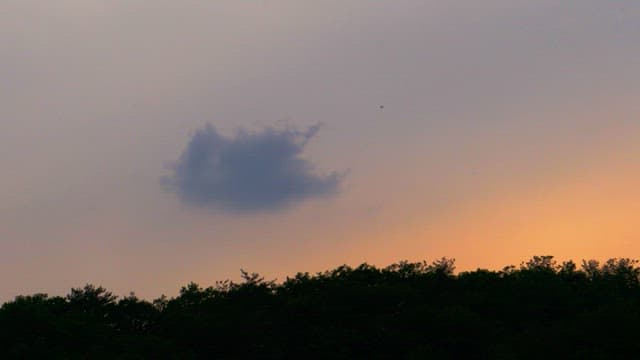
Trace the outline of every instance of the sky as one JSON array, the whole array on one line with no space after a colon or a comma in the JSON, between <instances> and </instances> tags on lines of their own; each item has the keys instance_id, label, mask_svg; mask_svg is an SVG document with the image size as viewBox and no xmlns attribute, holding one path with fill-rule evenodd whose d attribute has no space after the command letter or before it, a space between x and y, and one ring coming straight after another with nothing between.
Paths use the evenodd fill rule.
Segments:
<instances>
[{"instance_id":1,"label":"sky","mask_svg":"<svg viewBox=\"0 0 640 360\"><path fill-rule=\"evenodd\" d=\"M190 280L206 286L223 279L238 279L240 268L280 280L299 272L318 272L344 264L368 263L383 266L404 259L412 261L455 258L458 271L516 265L534 255L553 255L560 260L637 258L640 251L640 31L640 2L633 0L517 0L457 1L409 0L257 0L253 1L85 0L3 0L0 11L0 301L39 291L59 296L86 283L100 284L120 295L134 291L143 298L173 295Z\"/></svg>"}]
</instances>

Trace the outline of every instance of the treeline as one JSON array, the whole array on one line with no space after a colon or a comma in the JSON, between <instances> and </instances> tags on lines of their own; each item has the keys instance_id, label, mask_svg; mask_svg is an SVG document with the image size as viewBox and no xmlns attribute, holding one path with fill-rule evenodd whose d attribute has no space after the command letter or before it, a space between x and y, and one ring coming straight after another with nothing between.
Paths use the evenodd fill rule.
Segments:
<instances>
[{"instance_id":1,"label":"treeline","mask_svg":"<svg viewBox=\"0 0 640 360\"><path fill-rule=\"evenodd\" d=\"M318 274L300 273L279 283L242 271L242 282L223 281L205 289L193 282L182 288L178 296L147 301L132 295L118 298L104 288L90 285L74 289L64 298L37 294L17 297L0 308L0 359L268 359L538 359L542 358L597 359L634 358L640 354L640 269L636 260L612 259L602 264L592 261L556 263L552 256L537 256L519 266L508 266L499 271L479 270L454 274L454 260L444 258L433 262L402 262L383 268L363 264L355 268L344 266Z\"/></svg>"}]
</instances>

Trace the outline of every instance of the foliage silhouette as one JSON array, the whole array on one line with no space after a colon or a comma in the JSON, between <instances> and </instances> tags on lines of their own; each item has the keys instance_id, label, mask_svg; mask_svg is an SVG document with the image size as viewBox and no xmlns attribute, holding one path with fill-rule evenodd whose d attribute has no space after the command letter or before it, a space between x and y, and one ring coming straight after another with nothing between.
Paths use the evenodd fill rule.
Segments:
<instances>
[{"instance_id":1,"label":"foliage silhouette","mask_svg":"<svg viewBox=\"0 0 640 360\"><path fill-rule=\"evenodd\" d=\"M399 262L380 269L366 263L355 268L345 265L318 274L299 273L279 283L268 281L259 275L241 270L242 282L222 281L205 288L193 283L185 285L175 298L161 297L152 301L141 300L132 293L119 299L103 287L91 285L72 289L66 297L50 297L46 294L20 295L0 308L0 358L121 359L242 359L328 358L337 359L536 359L541 357L571 359L611 359L627 357L640 352L640 269L636 260L625 258L611 259L601 264L593 260L583 261L579 267L572 261L556 262L552 256L535 256L516 267L508 266L499 271L481 269L454 274L454 259L443 258L432 262Z\"/></svg>"}]
</instances>

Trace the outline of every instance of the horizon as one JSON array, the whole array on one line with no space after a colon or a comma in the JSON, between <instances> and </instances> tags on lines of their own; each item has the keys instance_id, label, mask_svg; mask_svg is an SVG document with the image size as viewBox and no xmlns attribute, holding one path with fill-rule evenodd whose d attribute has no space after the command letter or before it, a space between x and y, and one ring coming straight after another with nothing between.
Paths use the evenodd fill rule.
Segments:
<instances>
[{"instance_id":1,"label":"horizon","mask_svg":"<svg viewBox=\"0 0 640 360\"><path fill-rule=\"evenodd\" d=\"M142 297L137 294L134 289L122 294L114 293L102 284L89 283L79 284L68 289L66 294L74 290L81 289L87 286L104 289L119 299L134 296L139 300L149 302L166 297L167 301L179 297L180 291L192 285L198 285L201 289L214 288L227 281L237 285L243 285L236 280L247 281L247 275L259 278L266 283L272 283L279 286L286 282L294 279L299 275L308 275L312 277L323 276L336 270L345 267L350 270L356 271L362 267L371 267L378 270L393 269L395 265L410 264L419 264L427 268L437 268L444 264L448 265L444 268L449 269L448 276L456 277L467 274L486 271L498 274L507 274L511 271L521 271L532 268L530 264L542 264L557 272L566 265L573 264L577 273L584 272L586 266L593 264L597 266L598 271L603 271L603 267L609 262L619 263L623 261L628 261L628 265L635 269L640 269L636 266L640 261L639 259L619 257L600 260L596 259L582 259L578 261L571 259L557 259L551 255L535 255L522 261L518 264L507 264L499 268L486 268L478 267L471 269L458 269L456 259L444 257L428 260L411 261L401 260L385 265L378 265L365 262L358 264L341 264L319 271L310 272L304 271L288 274L283 278L266 278L262 273L240 268L237 273L241 274L233 279L214 279L209 283L200 283L189 281L183 284L177 284L175 294L169 295L164 293L151 297ZM1 304L11 303L22 297L44 295L50 298L59 297L65 297L65 294L53 294L38 291L27 294L19 294L10 299L4 300L0 299Z\"/></svg>"}]
</instances>

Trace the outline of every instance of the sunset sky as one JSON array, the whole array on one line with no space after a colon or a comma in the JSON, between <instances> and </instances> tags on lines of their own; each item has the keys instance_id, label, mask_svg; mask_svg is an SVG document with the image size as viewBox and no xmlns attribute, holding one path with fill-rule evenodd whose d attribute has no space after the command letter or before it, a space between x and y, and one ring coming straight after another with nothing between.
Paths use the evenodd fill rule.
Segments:
<instances>
[{"instance_id":1,"label":"sunset sky","mask_svg":"<svg viewBox=\"0 0 640 360\"><path fill-rule=\"evenodd\" d=\"M271 0L242 1L148 0L4 0L0 10L0 302L34 291L60 295L86 283L100 284L120 295L134 291L143 298L173 295L190 280L208 286L217 280L238 279L240 268L280 280L299 271L323 271L342 264L370 263L383 266L401 260L432 260L443 256L455 258L458 271L516 265L534 255L554 255L560 259L640 258L640 4L638 0L487 0L483 1Z\"/></svg>"}]
</instances>

